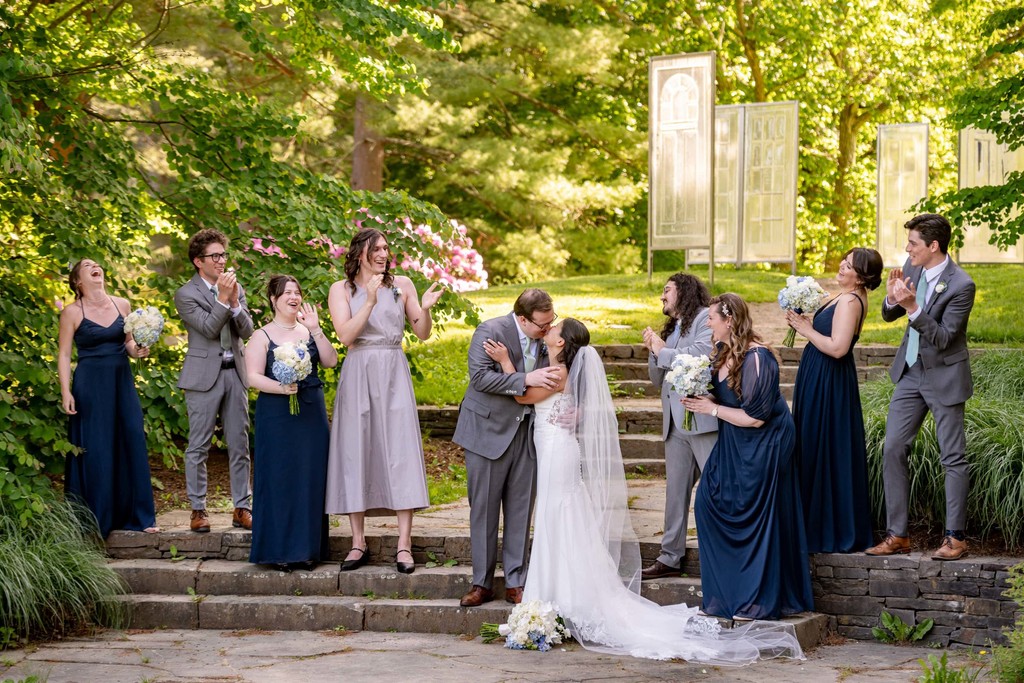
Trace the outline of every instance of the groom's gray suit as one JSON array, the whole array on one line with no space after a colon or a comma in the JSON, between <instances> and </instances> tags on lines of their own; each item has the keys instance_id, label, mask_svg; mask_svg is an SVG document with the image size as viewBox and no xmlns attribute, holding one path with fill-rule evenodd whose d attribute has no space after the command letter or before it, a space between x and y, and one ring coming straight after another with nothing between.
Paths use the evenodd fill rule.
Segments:
<instances>
[{"instance_id":1,"label":"groom's gray suit","mask_svg":"<svg viewBox=\"0 0 1024 683\"><path fill-rule=\"evenodd\" d=\"M187 491L193 510L205 509L207 488L206 461L216 422L216 416L220 413L229 456L231 491L235 508L250 508L250 488L249 427L247 383L243 341L252 335L254 327L240 284L239 295L240 311L234 316L229 308L218 302L208 283L197 273L176 291L174 301L179 315L185 324L188 336L188 347L177 387L185 391L190 430L185 457ZM229 326L234 367L223 367L224 350L221 346L221 328Z\"/></svg>"},{"instance_id":2,"label":"groom's gray suit","mask_svg":"<svg viewBox=\"0 0 1024 683\"><path fill-rule=\"evenodd\" d=\"M890 370L891 379L896 385L888 411L884 450L883 473L888 533L901 537L907 537L909 487L908 464L909 451L929 409L934 418L945 478L946 508L946 529L961 531L966 528L968 481L968 464L965 457L964 404L973 392L966 331L975 296L975 283L965 271L950 259L941 274L930 286L920 313L908 326ZM911 327L919 333L919 349L917 361L910 367L907 363L907 345ZM882 307L882 318L891 323L906 314L906 310L898 304L890 307L887 300ZM924 269L912 265L909 258L903 268L903 277L916 285Z\"/></svg>"},{"instance_id":3,"label":"groom's gray suit","mask_svg":"<svg viewBox=\"0 0 1024 683\"><path fill-rule=\"evenodd\" d=\"M663 378L678 354L709 355L712 348L711 331L707 324L708 308L702 308L686 330L676 329L666 340L666 345L657 355L649 353L649 376L653 384L660 389L663 412L663 439L665 443L666 477L667 485L664 530L658 561L669 567L680 568L685 555L689 513L692 491L717 439L718 419L709 415L694 415L694 430L683 431L684 411L680 397Z\"/></svg>"},{"instance_id":4,"label":"groom's gray suit","mask_svg":"<svg viewBox=\"0 0 1024 683\"><path fill-rule=\"evenodd\" d=\"M532 437L533 408L516 402L514 397L526 392L526 375L522 348L514 313L482 322L474 333L468 352L469 382L460 410L453 441L465 449L470 514L473 585L491 590L496 563L499 516L504 516L504 531L502 545L502 562L506 588L522 587L525 582L530 520L535 493L536 455ZM487 338L504 344L517 372L505 375L499 364L489 358L484 349ZM541 340L534 340L539 349L536 368L547 367L548 358Z\"/></svg>"}]
</instances>

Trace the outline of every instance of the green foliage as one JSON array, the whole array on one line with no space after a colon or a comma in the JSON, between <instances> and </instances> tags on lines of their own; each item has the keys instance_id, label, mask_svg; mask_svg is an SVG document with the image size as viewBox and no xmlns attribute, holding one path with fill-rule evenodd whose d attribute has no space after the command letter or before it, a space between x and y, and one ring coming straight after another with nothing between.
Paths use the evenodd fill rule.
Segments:
<instances>
[{"instance_id":1,"label":"green foliage","mask_svg":"<svg viewBox=\"0 0 1024 683\"><path fill-rule=\"evenodd\" d=\"M934 655L928 655L927 661L919 658L918 662L923 670L923 675L918 678L919 683L972 683L977 680L982 672L981 668L966 664L958 668L950 668L948 662L948 654L944 651L941 658Z\"/></svg>"},{"instance_id":2,"label":"green foliage","mask_svg":"<svg viewBox=\"0 0 1024 683\"><path fill-rule=\"evenodd\" d=\"M984 54L978 61L976 71L966 87L956 94L947 121L956 128L974 127L993 132L998 142L1018 150L1024 143L1024 44L1021 37L1024 26L1024 8L1012 4L988 13L978 30L987 44ZM1003 185L976 187L942 193L925 204L926 208L944 212L956 228L966 229L970 226L988 225L991 232L989 243L1005 247L1016 245L1024 231L1024 218L1020 198L1024 192L1024 172L1018 170L1008 174ZM962 245L962 232L958 231L955 237L957 245Z\"/></svg>"},{"instance_id":3,"label":"green foliage","mask_svg":"<svg viewBox=\"0 0 1024 683\"><path fill-rule=\"evenodd\" d=\"M1024 680L1024 611L1018 611L1014 627L1006 633L1008 642L1007 646L997 646L993 648L993 660L992 669L996 679L1002 683L1017 683ZM1004 594L1014 600L1019 606L1024 607L1024 562L1010 568L1007 580L1008 587Z\"/></svg>"},{"instance_id":4,"label":"green foliage","mask_svg":"<svg viewBox=\"0 0 1024 683\"><path fill-rule=\"evenodd\" d=\"M880 615L881 627L872 627L872 633L876 639L889 644L907 644L918 641L924 638L934 625L934 620L926 619L917 625L904 623L900 617L884 611Z\"/></svg>"},{"instance_id":5,"label":"green foliage","mask_svg":"<svg viewBox=\"0 0 1024 683\"><path fill-rule=\"evenodd\" d=\"M55 370L57 310L68 295L63 283L69 264L87 255L104 265L111 293L159 308L168 322L166 340L181 340L184 331L172 307L172 292L193 273L184 258L186 238L199 228L218 228L231 239L232 259L258 320L264 306L261 294L270 273L283 272L299 276L310 302L322 302L341 269L329 251L349 240L360 220L378 217L384 227L400 217L433 226L443 241L454 228L437 209L396 190L375 194L354 191L333 175L314 172L288 159L287 148L305 141L301 114L240 89L231 76L184 49L164 50L154 41L170 26L216 25L231 54L255 64L326 81L343 78L379 95L421 86L410 65L392 48L400 39L451 50L456 48L423 2L276 1L265 6L231 1L152 6L115 3L103 10L69 0L44 3L16 0L0 4L0 238L10 249L0 264L0 415L0 495L24 524L43 511L47 473L57 473L74 447L67 441ZM175 387L184 347L157 345L150 360L137 364L137 384L146 418L150 452L172 465L179 456L187 422L180 393ZM435 310L438 322L468 309L469 304L448 293ZM424 247L412 236L394 233L390 242L397 253ZM223 30L225 17L243 37ZM412 276L421 292L427 285L421 276ZM284 252L276 256L255 240Z\"/></svg>"},{"instance_id":6,"label":"green foliage","mask_svg":"<svg viewBox=\"0 0 1024 683\"><path fill-rule=\"evenodd\" d=\"M467 480L466 469L464 465L452 464L447 469L440 477L428 477L428 493L431 506L442 505L462 499L467 495Z\"/></svg>"},{"instance_id":7,"label":"green foliage","mask_svg":"<svg viewBox=\"0 0 1024 683\"><path fill-rule=\"evenodd\" d=\"M1019 548L1024 541L1024 521L1019 513L1024 505L1024 427L1019 419L1024 413L1024 400L1019 393L1013 394L1024 371L1024 352L988 353L972 358L972 370L975 380L975 395L967 401L965 411L966 457L971 466L971 484L968 500L968 518L971 531L983 538L998 530L1009 550ZM911 518L940 529L945 516L944 472L941 464L933 419L930 413L912 446L909 456ZM864 383L861 389L868 457L869 483L876 521L884 520L884 503L882 467L886 417L894 386L887 379Z\"/></svg>"},{"instance_id":8,"label":"green foliage","mask_svg":"<svg viewBox=\"0 0 1024 683\"><path fill-rule=\"evenodd\" d=\"M80 626L93 623L120 628L126 621L125 604L118 599L126 590L119 576L107 566L103 553L95 538L96 531L83 525L92 514L67 502L56 500L50 497L40 497L41 509L33 513L31 525L23 525L17 507L0 496L0 583L3 587L3 598L0 602L0 631L4 645L13 645L15 640L64 634Z\"/></svg>"}]
</instances>

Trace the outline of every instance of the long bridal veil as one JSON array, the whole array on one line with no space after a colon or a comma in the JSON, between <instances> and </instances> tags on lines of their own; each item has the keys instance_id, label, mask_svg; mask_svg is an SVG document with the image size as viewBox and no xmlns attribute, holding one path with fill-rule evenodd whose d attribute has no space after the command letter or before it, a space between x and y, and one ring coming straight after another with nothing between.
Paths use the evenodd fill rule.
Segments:
<instances>
[{"instance_id":1,"label":"long bridal veil","mask_svg":"<svg viewBox=\"0 0 1024 683\"><path fill-rule=\"evenodd\" d=\"M716 619L702 616L686 604L662 606L640 597L641 560L638 541L631 523L624 469L618 439L618 423L600 356L591 346L582 347L573 360L565 393L550 420L567 430L571 429L579 451L579 478L583 490L564 491L560 518L545 520L560 539L561 550L571 554L573 563L559 568L570 575L554 581L549 598L559 607L572 634L585 648L607 653L661 659L679 658L717 665L741 665L772 657L804 657L792 625L781 622L756 621L735 629L722 629ZM558 437L544 438L546 446L556 450L549 457L567 458L565 442ZM531 571L545 571L544 567L531 565Z\"/></svg>"}]
</instances>

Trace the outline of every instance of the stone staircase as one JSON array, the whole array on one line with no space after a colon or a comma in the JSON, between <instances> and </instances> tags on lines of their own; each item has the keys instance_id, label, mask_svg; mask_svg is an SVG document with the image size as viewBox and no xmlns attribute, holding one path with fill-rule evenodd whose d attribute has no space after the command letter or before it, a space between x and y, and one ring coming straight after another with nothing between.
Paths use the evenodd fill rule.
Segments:
<instances>
[{"instance_id":1,"label":"stone staircase","mask_svg":"<svg viewBox=\"0 0 1024 683\"><path fill-rule=\"evenodd\" d=\"M466 634L476 635L484 622L503 623L512 607L501 599L505 586L500 571L494 581L496 600L476 608L463 608L457 603L472 585L468 537L461 532L445 537L414 537L416 572L411 575L399 574L393 564L396 536L368 536L373 560L388 558L389 564L371 564L350 572L341 572L337 562L324 563L309 571L282 572L245 561L252 532L227 528L215 530L202 536L188 532L166 532L155 536L116 531L107 542L112 566L132 592L125 599L131 607L131 627L143 629L194 629L319 630ZM659 604L700 605L699 550L690 548L684 568L688 575L644 582L642 595ZM804 649L819 644L827 628L828 617L810 612L786 619L794 626ZM348 549L349 538L331 535L331 557L339 561ZM642 543L642 552L648 562L659 553L657 543Z\"/></svg>"}]
</instances>

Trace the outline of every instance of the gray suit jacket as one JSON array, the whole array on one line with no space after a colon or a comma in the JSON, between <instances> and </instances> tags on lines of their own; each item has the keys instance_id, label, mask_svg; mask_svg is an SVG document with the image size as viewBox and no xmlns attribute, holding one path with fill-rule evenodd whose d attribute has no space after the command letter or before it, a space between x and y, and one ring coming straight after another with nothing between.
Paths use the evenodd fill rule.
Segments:
<instances>
[{"instance_id":1,"label":"gray suit jacket","mask_svg":"<svg viewBox=\"0 0 1024 683\"><path fill-rule=\"evenodd\" d=\"M701 355L710 355L712 348L712 335L707 323L709 313L707 308L703 308L698 313L688 329L683 331L675 345L671 347L666 345L659 354L649 354L649 377L653 384L660 389L663 412L663 439L667 439L672 420L679 431L689 434L698 434L718 431L718 419L709 415L695 414L694 430L688 431L682 430L684 411L680 397L664 379L666 373L670 368L673 360L678 354Z\"/></svg>"},{"instance_id":2,"label":"gray suit jacket","mask_svg":"<svg viewBox=\"0 0 1024 683\"><path fill-rule=\"evenodd\" d=\"M492 460L499 458L507 449L520 425L532 409L517 403L513 397L524 395L526 390L524 360L518 332L513 313L505 316L488 320L480 324L474 333L468 352L469 384L461 405L453 442L472 452ZM501 342L508 348L510 358L518 371L512 374L505 374L499 364L489 358L482 345L488 338ZM542 342L536 367L545 367L548 363L546 350Z\"/></svg>"},{"instance_id":3,"label":"gray suit jacket","mask_svg":"<svg viewBox=\"0 0 1024 683\"><path fill-rule=\"evenodd\" d=\"M243 342L253 334L254 326L248 310L244 292L240 292L241 313L233 317L230 310L218 302L206 283L197 272L190 280L176 291L174 299L177 311L186 326L188 346L181 374L177 386L183 390L208 391L214 384L220 371L222 352L220 340L220 330L226 324L230 325L232 345L235 362L235 370L244 386L248 387L245 364Z\"/></svg>"},{"instance_id":4,"label":"gray suit jacket","mask_svg":"<svg viewBox=\"0 0 1024 683\"><path fill-rule=\"evenodd\" d=\"M943 405L950 406L965 402L974 392L970 367L966 331L975 296L975 284L968 274L950 259L935 285L936 290L917 318L909 324L890 370L890 377L894 383L898 382L906 369L906 349L910 327L920 332L918 361L927 372L925 376L933 385L943 388L938 394ZM891 322L906 314L906 310L900 305L889 307L883 302L882 315L884 320ZM923 268L912 266L908 258L903 269L903 276L916 284L920 278ZM943 291L937 291L943 285Z\"/></svg>"}]
</instances>

